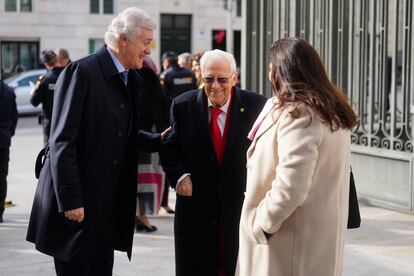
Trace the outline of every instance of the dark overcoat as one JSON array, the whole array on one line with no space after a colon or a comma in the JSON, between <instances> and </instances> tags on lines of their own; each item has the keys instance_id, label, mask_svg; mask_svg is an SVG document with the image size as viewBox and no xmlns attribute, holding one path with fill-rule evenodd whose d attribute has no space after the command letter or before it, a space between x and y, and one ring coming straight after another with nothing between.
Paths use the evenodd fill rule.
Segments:
<instances>
[{"instance_id":1,"label":"dark overcoat","mask_svg":"<svg viewBox=\"0 0 414 276\"><path fill-rule=\"evenodd\" d=\"M16 103L16 96L13 89L7 85L0 79L0 148L6 148L10 147L11 143L11 137L14 135L17 124L18 119L18 115Z\"/></svg>"},{"instance_id":2,"label":"dark overcoat","mask_svg":"<svg viewBox=\"0 0 414 276\"><path fill-rule=\"evenodd\" d=\"M244 196L246 180L246 151L250 144L247 135L265 103L266 98L256 93L249 92L234 88L231 102L227 143L221 165L217 160L213 146L209 129L207 98L203 89L191 91L183 94L173 100L170 119L173 129L165 142L161 156L163 165L171 184L174 188L179 178L185 173L190 173L193 185L193 194L190 198L177 195L175 221L175 237L176 275L185 276L204 275L213 276L218 274L219 231L222 231L224 239L224 263L227 276L234 275L238 252L239 220Z\"/></svg>"},{"instance_id":3,"label":"dark overcoat","mask_svg":"<svg viewBox=\"0 0 414 276\"><path fill-rule=\"evenodd\" d=\"M136 204L137 150L142 149L153 151L159 147L160 143L159 135L152 135L138 130L137 115L139 78L135 70L129 70L128 87L124 85L114 64L105 46L96 53L70 64L61 74L56 85L49 150L46 155L46 160L41 172L34 200L28 228L27 240L34 243L37 250L67 262L79 262L91 260L100 250L113 249L127 252L130 258L133 240ZM84 206L85 218L81 224L67 219L62 212Z\"/></svg>"}]
</instances>

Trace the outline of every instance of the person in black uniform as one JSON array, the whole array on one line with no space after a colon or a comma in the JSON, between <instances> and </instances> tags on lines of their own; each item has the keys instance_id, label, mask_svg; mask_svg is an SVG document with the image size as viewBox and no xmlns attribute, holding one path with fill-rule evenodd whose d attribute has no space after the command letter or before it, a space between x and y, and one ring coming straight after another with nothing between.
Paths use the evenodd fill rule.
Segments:
<instances>
[{"instance_id":1,"label":"person in black uniform","mask_svg":"<svg viewBox=\"0 0 414 276\"><path fill-rule=\"evenodd\" d=\"M173 99L177 96L187 91L191 90L196 89L196 79L193 73L186 69L179 66L177 62L177 55L173 52L169 51L164 53L162 57L163 68L164 70L160 77L164 92L167 96L169 100L169 107Z\"/></svg>"},{"instance_id":2,"label":"person in black uniform","mask_svg":"<svg viewBox=\"0 0 414 276\"><path fill-rule=\"evenodd\" d=\"M5 207L5 200L7 192L7 180L9 157L10 150L11 138L14 134L18 119L16 103L16 97L13 89L5 84L0 79L0 223L3 222L3 215Z\"/></svg>"},{"instance_id":3,"label":"person in black uniform","mask_svg":"<svg viewBox=\"0 0 414 276\"><path fill-rule=\"evenodd\" d=\"M39 118L39 121L43 126L44 145L46 146L49 138L53 105L53 101L55 86L58 78L60 74L64 67L59 67L58 58L54 51L50 50L42 51L42 60L45 66L48 71L45 75L40 76L37 82L31 98L31 105L37 106L42 102L42 113Z\"/></svg>"}]
</instances>

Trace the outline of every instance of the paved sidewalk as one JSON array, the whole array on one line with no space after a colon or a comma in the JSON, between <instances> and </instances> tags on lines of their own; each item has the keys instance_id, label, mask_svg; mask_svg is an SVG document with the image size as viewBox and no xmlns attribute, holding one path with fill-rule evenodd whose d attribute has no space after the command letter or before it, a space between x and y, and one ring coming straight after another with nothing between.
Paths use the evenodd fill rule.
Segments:
<instances>
[{"instance_id":1,"label":"paved sidewalk","mask_svg":"<svg viewBox=\"0 0 414 276\"><path fill-rule=\"evenodd\" d=\"M16 206L6 209L4 217L5 222L0 225L0 276L28 276L39 275L44 276L55 275L52 258L35 251L33 245L25 241L28 219L36 184L33 171L35 156L42 143L40 127L31 127L27 128L19 128L13 143L11 154L8 199L12 199ZM355 230L349 230L345 254L344 271L344 276L401 276L414 275L414 216L378 208L366 206L361 206L362 220L362 227ZM125 253L116 253L115 258L114 275L125 276L133 275L144 276L167 276L174 275L173 217L165 213L161 213L158 217L151 218L151 222L159 228L157 232L146 234L135 234L132 261L128 261ZM170 197L171 207L174 202L174 192Z\"/></svg>"}]
</instances>

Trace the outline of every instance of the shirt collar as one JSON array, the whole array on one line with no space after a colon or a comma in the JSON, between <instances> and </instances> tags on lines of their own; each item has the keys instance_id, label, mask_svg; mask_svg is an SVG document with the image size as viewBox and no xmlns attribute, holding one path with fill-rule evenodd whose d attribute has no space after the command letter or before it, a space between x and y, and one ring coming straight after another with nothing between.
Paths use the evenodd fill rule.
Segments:
<instances>
[{"instance_id":1,"label":"shirt collar","mask_svg":"<svg viewBox=\"0 0 414 276\"><path fill-rule=\"evenodd\" d=\"M223 113L227 114L230 102L232 95L232 93L230 93L230 96L225 104L219 108L221 109ZM208 99L208 107L210 110L210 107L214 106L212 102L211 103L210 99Z\"/></svg>"},{"instance_id":2,"label":"shirt collar","mask_svg":"<svg viewBox=\"0 0 414 276\"><path fill-rule=\"evenodd\" d=\"M112 51L109 47L106 47L119 73L121 73L125 71L128 71L116 57Z\"/></svg>"}]
</instances>

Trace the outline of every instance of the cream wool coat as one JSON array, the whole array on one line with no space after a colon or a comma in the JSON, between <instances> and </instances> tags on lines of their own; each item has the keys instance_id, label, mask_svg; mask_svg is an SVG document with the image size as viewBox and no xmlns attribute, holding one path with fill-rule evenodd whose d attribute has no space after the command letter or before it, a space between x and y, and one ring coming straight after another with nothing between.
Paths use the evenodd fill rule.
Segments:
<instances>
[{"instance_id":1,"label":"cream wool coat","mask_svg":"<svg viewBox=\"0 0 414 276\"><path fill-rule=\"evenodd\" d=\"M264 118L247 153L247 184L240 225L240 241L239 256L236 275L243 276L332 276L341 275L345 236L347 224L350 164L350 131L341 129L332 133L328 125L322 123L313 111L301 104L300 109L302 117L295 119L286 111L274 110L265 116L266 106L259 117ZM266 105L272 105L272 98ZM309 125L310 113L313 119Z\"/></svg>"}]
</instances>

